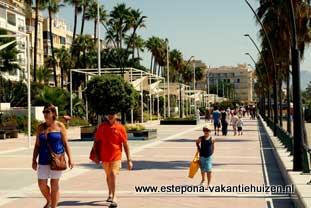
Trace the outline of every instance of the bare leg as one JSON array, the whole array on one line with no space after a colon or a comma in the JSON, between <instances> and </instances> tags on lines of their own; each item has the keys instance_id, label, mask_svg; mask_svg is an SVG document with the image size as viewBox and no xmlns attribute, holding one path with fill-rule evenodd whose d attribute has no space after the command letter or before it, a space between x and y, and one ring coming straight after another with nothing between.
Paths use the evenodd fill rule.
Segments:
<instances>
[{"instance_id":1,"label":"bare leg","mask_svg":"<svg viewBox=\"0 0 311 208\"><path fill-rule=\"evenodd\" d=\"M46 179L38 179L38 185L40 190L42 194L46 200L46 204L45 207L47 207L51 202L51 198L50 189L47 183L48 183L48 180Z\"/></svg>"},{"instance_id":2,"label":"bare leg","mask_svg":"<svg viewBox=\"0 0 311 208\"><path fill-rule=\"evenodd\" d=\"M51 208L56 208L59 200L60 195L59 190L59 179L51 179Z\"/></svg>"},{"instance_id":3,"label":"bare leg","mask_svg":"<svg viewBox=\"0 0 311 208\"><path fill-rule=\"evenodd\" d=\"M209 187L211 180L212 176L211 173L212 172L207 172L207 184Z\"/></svg>"},{"instance_id":4,"label":"bare leg","mask_svg":"<svg viewBox=\"0 0 311 208\"><path fill-rule=\"evenodd\" d=\"M106 179L109 193L109 195L107 196L112 197L112 193L110 183L110 178L107 174Z\"/></svg>"},{"instance_id":5,"label":"bare leg","mask_svg":"<svg viewBox=\"0 0 311 208\"><path fill-rule=\"evenodd\" d=\"M201 185L203 185L205 181L205 172L202 171L201 174L202 178L200 184Z\"/></svg>"},{"instance_id":6,"label":"bare leg","mask_svg":"<svg viewBox=\"0 0 311 208\"><path fill-rule=\"evenodd\" d=\"M115 190L116 192L116 176L117 174L113 171L111 171L109 175L110 175L110 185L112 196L112 200L115 201L116 201Z\"/></svg>"}]
</instances>

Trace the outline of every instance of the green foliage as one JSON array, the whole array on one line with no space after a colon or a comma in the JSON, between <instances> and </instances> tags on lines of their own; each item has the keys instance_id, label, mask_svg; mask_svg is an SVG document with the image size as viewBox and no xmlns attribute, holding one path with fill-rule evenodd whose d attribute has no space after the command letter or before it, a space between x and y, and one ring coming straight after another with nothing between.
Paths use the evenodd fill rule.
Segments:
<instances>
[{"instance_id":1,"label":"green foliage","mask_svg":"<svg viewBox=\"0 0 311 208\"><path fill-rule=\"evenodd\" d=\"M87 98L91 108L98 114L102 115L106 115L110 112L119 112L124 111L124 112L128 111L135 105L138 95L137 93L131 85L123 80L120 76L114 75L104 76L96 76L88 82L86 92Z\"/></svg>"},{"instance_id":2,"label":"green foliage","mask_svg":"<svg viewBox=\"0 0 311 208\"><path fill-rule=\"evenodd\" d=\"M20 69L19 65L15 63L13 63L17 61L17 55L19 52L16 47L17 45L17 43L16 42L1 50L0 51L0 61L1 59L0 70L2 72L11 72L15 70ZM3 45L10 42L15 40L16 39L12 37L9 37L5 38L0 38L0 45ZM8 34L7 30L1 29L0 30L0 35L6 35Z\"/></svg>"},{"instance_id":3,"label":"green foliage","mask_svg":"<svg viewBox=\"0 0 311 208\"><path fill-rule=\"evenodd\" d=\"M69 123L69 126L85 126L89 125L89 122L86 120L80 117L75 116L73 117L72 117Z\"/></svg>"},{"instance_id":4,"label":"green foliage","mask_svg":"<svg viewBox=\"0 0 311 208\"><path fill-rule=\"evenodd\" d=\"M27 102L27 86L22 82L16 82L4 79L4 78L0 76L0 102L8 102L12 104L10 105L14 107L21 106L25 106L25 105Z\"/></svg>"},{"instance_id":5,"label":"green foliage","mask_svg":"<svg viewBox=\"0 0 311 208\"><path fill-rule=\"evenodd\" d=\"M28 118L25 116L18 116L16 117L15 118L17 123L17 127L20 132L27 134L28 132ZM40 122L32 118L31 121L31 135L34 135L36 132L37 128L40 123Z\"/></svg>"},{"instance_id":6,"label":"green foliage","mask_svg":"<svg viewBox=\"0 0 311 208\"><path fill-rule=\"evenodd\" d=\"M196 117L194 116L190 116L188 117L183 118L175 117L169 117L162 120L173 121L183 121L196 120Z\"/></svg>"},{"instance_id":7,"label":"green foliage","mask_svg":"<svg viewBox=\"0 0 311 208\"><path fill-rule=\"evenodd\" d=\"M145 126L144 126L140 124L126 124L125 127L127 131L136 131L145 130L146 129Z\"/></svg>"}]
</instances>

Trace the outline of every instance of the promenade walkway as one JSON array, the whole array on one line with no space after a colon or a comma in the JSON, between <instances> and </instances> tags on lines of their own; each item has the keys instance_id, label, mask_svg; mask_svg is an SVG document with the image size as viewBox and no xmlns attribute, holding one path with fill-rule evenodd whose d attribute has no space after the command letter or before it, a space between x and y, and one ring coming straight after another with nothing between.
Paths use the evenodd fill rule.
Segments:
<instances>
[{"instance_id":1,"label":"promenade walkway","mask_svg":"<svg viewBox=\"0 0 311 208\"><path fill-rule=\"evenodd\" d=\"M199 172L193 180L187 177L189 164L196 150L194 141L202 134L201 129L204 122L197 126L161 126L155 122L149 125L158 129L158 139L146 141L130 141L134 170L128 172L124 163L117 182L118 203L120 208L155 208L160 207L169 208L198 207L221 208L236 207L240 208L247 207L257 208L273 207L286 208L293 207L291 197L287 194L252 193L213 193L209 192L199 193L164 193L160 192L152 193L139 193L135 191L135 186L173 186L198 185L200 181ZM256 121L245 119L244 136L234 136L230 130L228 136L216 136L212 186L223 185L257 185L268 184L285 185L278 169L269 144L265 135ZM11 145L6 149L2 147L9 141L0 141L0 207L9 208L21 207L26 208L43 207L44 203L36 184L36 174L31 168L32 149L21 149L26 142L21 140L14 148L14 140L10 140ZM59 207L108 207L109 203L104 202L107 196L104 173L102 169L89 161L88 156L92 143L73 140L69 143L73 150L73 154L76 166L73 170L66 171L63 175L61 182L61 196Z\"/></svg>"}]
</instances>

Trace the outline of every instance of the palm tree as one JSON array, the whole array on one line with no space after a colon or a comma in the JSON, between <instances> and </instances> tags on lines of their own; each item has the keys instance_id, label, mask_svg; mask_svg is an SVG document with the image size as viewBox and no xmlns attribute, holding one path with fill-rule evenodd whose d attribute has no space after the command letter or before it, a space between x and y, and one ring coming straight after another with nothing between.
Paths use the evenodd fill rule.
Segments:
<instances>
[{"instance_id":1,"label":"palm tree","mask_svg":"<svg viewBox=\"0 0 311 208\"><path fill-rule=\"evenodd\" d=\"M82 9L81 7L82 3L81 1L83 0L64 0L64 2L69 4L70 5L74 7L74 25L73 34L73 38L72 42L74 42L76 35L77 19L79 12L80 14Z\"/></svg>"},{"instance_id":2,"label":"palm tree","mask_svg":"<svg viewBox=\"0 0 311 208\"><path fill-rule=\"evenodd\" d=\"M44 66L40 66L38 69L37 74L38 82L41 83L43 82L45 85L48 85L48 83L50 79L50 78L53 74L53 71L49 68Z\"/></svg>"},{"instance_id":3,"label":"palm tree","mask_svg":"<svg viewBox=\"0 0 311 208\"><path fill-rule=\"evenodd\" d=\"M34 64L33 74L34 82L36 82L36 76L37 60L37 53L38 37L38 28L39 10L42 9L42 5L44 5L46 1L47 0L35 0L35 21L34 25L35 29L34 46ZM28 0L26 1L29 2Z\"/></svg>"},{"instance_id":4,"label":"palm tree","mask_svg":"<svg viewBox=\"0 0 311 208\"><path fill-rule=\"evenodd\" d=\"M137 29L146 27L145 26L145 18L146 20L147 16L142 16L142 12L138 9L137 10L133 9L131 9L130 12L130 16L128 20L128 23L130 27L132 27L133 30L131 35L128 40L128 43L136 41L134 39L138 37L136 34L137 30ZM132 56L134 57L134 53L135 49L134 44L127 44L127 49L128 51L131 46L133 50L132 52L133 54Z\"/></svg>"},{"instance_id":5,"label":"palm tree","mask_svg":"<svg viewBox=\"0 0 311 208\"><path fill-rule=\"evenodd\" d=\"M58 64L61 70L61 88L63 88L64 80L64 75L65 73L68 79L68 69L70 69L72 64L71 56L69 50L62 46L62 48L58 49L55 50L55 54L58 61Z\"/></svg>"},{"instance_id":6,"label":"palm tree","mask_svg":"<svg viewBox=\"0 0 311 208\"><path fill-rule=\"evenodd\" d=\"M115 42L117 43L117 47L120 48L122 48L122 42L126 32L130 29L129 20L131 18L131 14L129 6L128 8L124 3L120 4L119 4L113 8L113 9L110 13L110 18L108 22L108 30L112 30L114 32L113 33L117 34L116 37Z\"/></svg>"},{"instance_id":7,"label":"palm tree","mask_svg":"<svg viewBox=\"0 0 311 208\"><path fill-rule=\"evenodd\" d=\"M94 41L96 41L97 31L97 1L93 0L89 3L89 5L86 10L85 13L85 20L93 20L94 22ZM107 28L105 24L107 20L108 16L107 12L102 4L101 6L100 4L99 11L100 19L100 23L102 24Z\"/></svg>"},{"instance_id":8,"label":"palm tree","mask_svg":"<svg viewBox=\"0 0 311 208\"><path fill-rule=\"evenodd\" d=\"M82 17L81 22L81 28L80 35L82 35L84 30L84 26L86 18L85 17L86 12L90 4L91 3L87 0L81 0Z\"/></svg>"},{"instance_id":9,"label":"palm tree","mask_svg":"<svg viewBox=\"0 0 311 208\"><path fill-rule=\"evenodd\" d=\"M0 58L1 62L0 67L0 74L1 76L1 72L12 72L21 68L19 66L16 62L18 61L17 59L17 55L19 52L16 47L17 44L15 42L7 47L1 50L0 51ZM10 42L15 40L16 39L12 37L8 37L6 38L1 38L0 41L0 45L2 45ZM7 35L8 33L6 30L2 29L0 29L0 35Z\"/></svg>"},{"instance_id":10,"label":"palm tree","mask_svg":"<svg viewBox=\"0 0 311 208\"><path fill-rule=\"evenodd\" d=\"M140 51L144 52L145 42L143 38L139 35L136 34L131 40L129 36L125 37L125 44L128 45L128 48L132 48L132 59L136 58L135 57L135 51L136 49L137 57L139 60L140 58Z\"/></svg>"},{"instance_id":11,"label":"palm tree","mask_svg":"<svg viewBox=\"0 0 311 208\"><path fill-rule=\"evenodd\" d=\"M64 6L63 4L60 4L60 0L47 0L49 1L45 5L48 11L49 17L49 30L51 45L52 59L55 60L54 45L54 38L52 28L52 24L53 16L57 13L58 13L60 8ZM53 67L54 77L55 87L57 87L57 78L56 65L54 60L53 62Z\"/></svg>"}]
</instances>

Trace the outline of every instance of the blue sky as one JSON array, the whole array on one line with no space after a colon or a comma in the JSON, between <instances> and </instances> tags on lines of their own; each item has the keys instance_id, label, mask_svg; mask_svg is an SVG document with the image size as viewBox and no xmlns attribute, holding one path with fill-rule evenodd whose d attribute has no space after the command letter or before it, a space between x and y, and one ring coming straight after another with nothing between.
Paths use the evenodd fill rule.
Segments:
<instances>
[{"instance_id":1,"label":"blue sky","mask_svg":"<svg viewBox=\"0 0 311 208\"><path fill-rule=\"evenodd\" d=\"M224 65L228 65L233 66L239 63L254 64L244 53L248 52L256 59L258 54L252 43L242 34L249 33L259 45L258 32L259 25L257 25L254 17L251 11L243 0L146 0L99 0L109 12L116 5L123 2L135 9L139 9L148 17L146 20L146 28L140 30L139 34L146 39L152 36L158 36L162 38L168 38L170 42L170 48L175 48L180 50L183 54L185 60L193 55L196 59L200 59L208 65L214 67ZM69 6L62 8L58 16L66 21L69 25L73 26L73 8ZM304 70L311 70L310 51L306 51L305 59L301 68ZM142 56L143 60L142 64L148 67L150 62L150 54L146 52ZM86 33L93 34L93 22L88 22L85 29ZM255 0L249 0L255 9L258 7L259 1ZM104 28L101 26L102 36L104 38ZM80 25L76 31L80 32Z\"/></svg>"}]
</instances>

